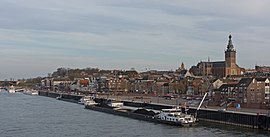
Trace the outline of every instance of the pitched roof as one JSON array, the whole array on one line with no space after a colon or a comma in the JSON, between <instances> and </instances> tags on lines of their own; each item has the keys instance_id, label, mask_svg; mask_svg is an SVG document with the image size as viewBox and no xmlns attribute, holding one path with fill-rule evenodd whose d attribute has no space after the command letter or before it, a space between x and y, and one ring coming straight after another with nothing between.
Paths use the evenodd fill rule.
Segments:
<instances>
[{"instance_id":1,"label":"pitched roof","mask_svg":"<svg viewBox=\"0 0 270 137\"><path fill-rule=\"evenodd\" d=\"M258 81L264 81L262 82L266 81L267 78L254 78Z\"/></svg>"},{"instance_id":2,"label":"pitched roof","mask_svg":"<svg viewBox=\"0 0 270 137\"><path fill-rule=\"evenodd\" d=\"M225 61L219 61L215 62L212 62L214 68L215 67L225 67Z\"/></svg>"},{"instance_id":3,"label":"pitched roof","mask_svg":"<svg viewBox=\"0 0 270 137\"><path fill-rule=\"evenodd\" d=\"M220 86L219 91L222 92L228 92L229 88L234 88L238 85L234 83L235 84L224 84Z\"/></svg>"},{"instance_id":4,"label":"pitched roof","mask_svg":"<svg viewBox=\"0 0 270 137\"><path fill-rule=\"evenodd\" d=\"M238 85L236 86L241 87L246 87L252 82L253 78L242 78L238 83Z\"/></svg>"}]
</instances>

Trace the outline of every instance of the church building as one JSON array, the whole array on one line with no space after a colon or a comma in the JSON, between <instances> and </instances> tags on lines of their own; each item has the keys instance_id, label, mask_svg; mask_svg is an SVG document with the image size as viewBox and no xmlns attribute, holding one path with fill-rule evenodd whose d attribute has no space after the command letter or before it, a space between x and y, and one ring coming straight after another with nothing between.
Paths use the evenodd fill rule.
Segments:
<instances>
[{"instance_id":1,"label":"church building","mask_svg":"<svg viewBox=\"0 0 270 137\"><path fill-rule=\"evenodd\" d=\"M201 76L214 76L219 78L223 77L240 75L241 73L241 69L236 63L236 51L233 45L232 41L232 37L233 36L229 35L229 39L228 43L227 48L225 51L225 61L220 61L210 62L210 59L207 60L209 61L202 61L197 64L197 66L193 66L190 70L194 75Z\"/></svg>"}]
</instances>

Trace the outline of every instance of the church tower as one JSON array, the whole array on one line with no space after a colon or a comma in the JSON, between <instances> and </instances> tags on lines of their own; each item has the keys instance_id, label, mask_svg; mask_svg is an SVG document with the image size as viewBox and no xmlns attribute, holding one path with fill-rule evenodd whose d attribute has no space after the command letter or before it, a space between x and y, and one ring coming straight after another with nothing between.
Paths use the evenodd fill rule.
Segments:
<instances>
[{"instance_id":1,"label":"church tower","mask_svg":"<svg viewBox=\"0 0 270 137\"><path fill-rule=\"evenodd\" d=\"M226 51L225 52L225 76L239 75L240 71L239 68L236 63L236 50L235 50L233 45L232 42L232 37L233 36L229 35L229 39Z\"/></svg>"}]
</instances>

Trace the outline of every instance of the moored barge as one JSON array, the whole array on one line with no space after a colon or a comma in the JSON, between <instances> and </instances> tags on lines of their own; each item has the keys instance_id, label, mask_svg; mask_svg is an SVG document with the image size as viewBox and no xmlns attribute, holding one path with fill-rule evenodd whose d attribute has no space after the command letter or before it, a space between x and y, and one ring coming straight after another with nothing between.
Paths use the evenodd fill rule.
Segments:
<instances>
[{"instance_id":1,"label":"moored barge","mask_svg":"<svg viewBox=\"0 0 270 137\"><path fill-rule=\"evenodd\" d=\"M156 123L160 123L177 126L194 126L196 122L196 120L194 116L180 112L181 109L171 108L173 109L164 109L160 111L148 109L132 107L128 106L112 107L110 106L112 105L107 105L106 103L96 104L91 103L90 105L86 104L85 103L85 108L88 109L111 114L127 117L140 120L148 121Z\"/></svg>"}]
</instances>

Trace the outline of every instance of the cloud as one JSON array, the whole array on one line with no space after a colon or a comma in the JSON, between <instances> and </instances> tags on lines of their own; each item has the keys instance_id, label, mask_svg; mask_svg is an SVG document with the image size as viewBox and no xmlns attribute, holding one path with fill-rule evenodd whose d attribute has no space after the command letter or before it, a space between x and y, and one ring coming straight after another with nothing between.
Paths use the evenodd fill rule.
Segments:
<instances>
[{"instance_id":1,"label":"cloud","mask_svg":"<svg viewBox=\"0 0 270 137\"><path fill-rule=\"evenodd\" d=\"M224 60L224 50L226 47L228 39L228 34L231 32L233 36L233 41L237 51L237 58L240 66L249 67L253 67L256 62L263 64L269 63L268 58L268 54L270 19L267 17L270 9L268 0L241 0L237 1L229 0L222 0L218 1L210 0L199 1L195 0L188 1L162 0L101 0L93 0L89 1L83 0L68 0L62 1L48 0L44 1L38 0L30 0L22 2L15 0L0 0L0 40L1 56L0 63L4 65L0 79L9 76L4 74L10 74L18 69L29 76L44 73L46 74L61 66L74 67L89 67L94 66L102 68L129 68L133 67L143 70L144 68L161 69L176 69L182 61L187 66L195 65L199 60L205 60L209 57L213 60ZM23 76L18 74L11 76L18 77Z\"/></svg>"}]
</instances>

